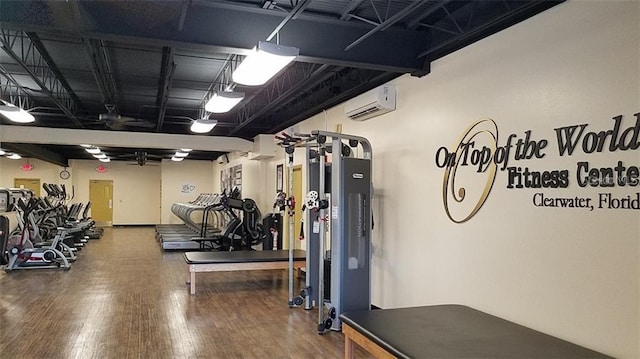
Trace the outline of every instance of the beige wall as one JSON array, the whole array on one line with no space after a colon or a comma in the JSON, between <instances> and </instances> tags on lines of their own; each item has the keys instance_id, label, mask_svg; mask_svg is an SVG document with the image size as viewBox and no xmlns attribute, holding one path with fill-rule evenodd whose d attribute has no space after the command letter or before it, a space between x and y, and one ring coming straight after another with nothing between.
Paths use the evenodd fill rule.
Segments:
<instances>
[{"instance_id":1,"label":"beige wall","mask_svg":"<svg viewBox=\"0 0 640 359\"><path fill-rule=\"evenodd\" d=\"M58 174L64 168L37 159L29 158L24 158L20 160L11 160L1 157L0 160L0 187L14 187L14 178L39 178L42 183L47 183L66 184L66 186L70 186L71 181L64 181L59 178ZM21 166L27 163L31 164L33 167L33 171L25 171L21 170ZM40 194L45 194L43 189Z\"/></svg>"},{"instance_id":2,"label":"beige wall","mask_svg":"<svg viewBox=\"0 0 640 359\"><path fill-rule=\"evenodd\" d=\"M273 202L275 197L275 169L277 163L282 163L282 157L259 160L249 160L247 156L232 152L229 156L229 163L221 164L215 162L213 167L214 177L214 184L213 186L214 192L220 192L220 172L224 169L238 165L242 165L242 194L243 198L251 198L257 203L263 215L272 211Z\"/></svg>"},{"instance_id":3,"label":"beige wall","mask_svg":"<svg viewBox=\"0 0 640 359\"><path fill-rule=\"evenodd\" d=\"M0 187L13 187L14 178L40 178L41 184L50 183L65 184L69 196L74 196L71 202L81 202L86 203L89 199L89 181L93 179L113 180L114 185L113 220L114 225L135 225L160 223L160 167L151 165L142 167L123 162L114 162L103 164L96 160L70 160L70 166L67 170L72 174L68 180L60 180L59 173L65 168L35 159L9 160L5 158L0 158ZM20 169L21 165L28 161L35 169L27 172ZM95 170L100 164L107 168L107 172L99 173ZM41 195L45 194L44 190L41 190Z\"/></svg>"},{"instance_id":4,"label":"beige wall","mask_svg":"<svg viewBox=\"0 0 640 359\"><path fill-rule=\"evenodd\" d=\"M85 202L89 200L89 180L113 180L113 225L132 225L157 224L160 220L160 166L151 164L140 167L132 162L112 162L104 164L96 160L71 160L70 164L72 170L72 177L76 195L75 201ZM100 164L107 168L107 172L101 174L95 170Z\"/></svg>"},{"instance_id":5,"label":"beige wall","mask_svg":"<svg viewBox=\"0 0 640 359\"><path fill-rule=\"evenodd\" d=\"M638 210L574 209L538 208L532 205L532 196L540 191L550 196L597 198L602 191L618 196L636 195L639 187L581 188L576 184L576 162L589 161L593 167L613 167L621 160L627 165L640 165L639 150L585 154L579 150L572 156L558 156L554 127L588 123L591 131L611 130L614 116L624 115L623 129L635 124L634 114L640 112L639 2L568 2L433 63L431 73L422 79L405 76L394 81L398 90L398 110L362 123L346 120L341 105L300 125L302 132L343 123L343 132L368 137L374 148L375 220L373 274L373 302L385 308L444 303L462 303L620 358L639 358L640 284L640 218ZM474 218L464 224L454 224L444 213L442 197L443 170L434 165L435 153L442 146L451 147L470 124L483 117L493 118L499 126L499 144L503 146L509 133L524 137L524 131L531 130L533 138L550 140L544 159L521 160L510 164L537 170L569 169L569 186L565 189L507 189L507 172L499 171L487 202ZM468 180L457 185L473 188Z\"/></svg>"},{"instance_id":6,"label":"beige wall","mask_svg":"<svg viewBox=\"0 0 640 359\"><path fill-rule=\"evenodd\" d=\"M215 178L212 161L202 161L184 160L180 162L175 162L168 160L163 160L161 165L162 201L162 215L160 223L167 224L174 224L183 223L178 217L172 214L171 209L171 204L179 202L188 202L194 200L201 193L215 193L219 192L219 188L213 188Z\"/></svg>"}]
</instances>

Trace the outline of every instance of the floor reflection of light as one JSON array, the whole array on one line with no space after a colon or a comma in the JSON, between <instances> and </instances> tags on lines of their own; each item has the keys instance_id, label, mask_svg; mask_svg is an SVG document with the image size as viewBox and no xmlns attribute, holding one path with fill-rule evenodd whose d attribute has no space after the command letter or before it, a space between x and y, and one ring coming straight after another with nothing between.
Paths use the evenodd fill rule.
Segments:
<instances>
[{"instance_id":1,"label":"floor reflection of light","mask_svg":"<svg viewBox=\"0 0 640 359\"><path fill-rule=\"evenodd\" d=\"M0 317L3 323L12 323L22 319L25 315L25 308L19 305L21 303L14 303L13 300L9 301L2 297L0 297Z\"/></svg>"},{"instance_id":2,"label":"floor reflection of light","mask_svg":"<svg viewBox=\"0 0 640 359\"><path fill-rule=\"evenodd\" d=\"M74 307L74 315L69 317L82 318L71 324L75 327L68 338L66 352L69 358L85 358L100 353L99 345L102 342L100 338L104 334L108 335L105 327L105 323L112 315L113 306L111 293L107 292L99 292L101 293L89 294L79 299L78 305Z\"/></svg>"},{"instance_id":3,"label":"floor reflection of light","mask_svg":"<svg viewBox=\"0 0 640 359\"><path fill-rule=\"evenodd\" d=\"M178 358L190 358L197 357L202 354L200 351L200 342L205 339L193 333L198 333L197 328L190 327L187 317L188 317L186 302L190 300L189 295L185 290L172 290L164 300L164 304L166 316L166 320L170 334L173 353L173 357Z\"/></svg>"}]
</instances>

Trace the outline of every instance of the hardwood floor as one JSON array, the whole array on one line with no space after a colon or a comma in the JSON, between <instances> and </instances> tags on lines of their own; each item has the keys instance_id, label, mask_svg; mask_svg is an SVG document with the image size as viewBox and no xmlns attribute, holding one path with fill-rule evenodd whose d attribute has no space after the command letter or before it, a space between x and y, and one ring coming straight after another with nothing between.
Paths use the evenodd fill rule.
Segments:
<instances>
[{"instance_id":1,"label":"hardwood floor","mask_svg":"<svg viewBox=\"0 0 640 359\"><path fill-rule=\"evenodd\" d=\"M333 332L318 336L316 329L317 312L287 307L287 275L283 270L205 273L198 274L198 294L191 296L186 285L187 271L180 252L163 252L154 238L154 229L149 227L107 229L102 239L91 241L79 254L79 258L69 271L51 270L31 270L0 273L0 358L339 358L343 356L343 334ZM364 351L357 350L358 359L368 356Z\"/></svg>"}]
</instances>

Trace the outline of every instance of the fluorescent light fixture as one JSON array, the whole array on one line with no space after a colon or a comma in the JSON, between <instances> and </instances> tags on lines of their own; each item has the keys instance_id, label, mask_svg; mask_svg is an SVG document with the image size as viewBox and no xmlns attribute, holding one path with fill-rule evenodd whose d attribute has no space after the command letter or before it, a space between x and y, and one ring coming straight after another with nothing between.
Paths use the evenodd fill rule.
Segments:
<instances>
[{"instance_id":1,"label":"fluorescent light fixture","mask_svg":"<svg viewBox=\"0 0 640 359\"><path fill-rule=\"evenodd\" d=\"M7 156L8 159L17 160L22 158L19 154L15 153L13 153Z\"/></svg>"},{"instance_id":2,"label":"fluorescent light fixture","mask_svg":"<svg viewBox=\"0 0 640 359\"><path fill-rule=\"evenodd\" d=\"M282 46L281 45L260 41L257 46L252 49L250 53L235 70L232 75L233 82L249 86L256 86L264 84L298 56L299 52L299 48Z\"/></svg>"},{"instance_id":3,"label":"fluorescent light fixture","mask_svg":"<svg viewBox=\"0 0 640 359\"><path fill-rule=\"evenodd\" d=\"M224 113L229 111L239 103L244 97L244 93L240 92L232 92L220 91L214 93L205 106L205 110L209 112L216 113Z\"/></svg>"},{"instance_id":4,"label":"fluorescent light fixture","mask_svg":"<svg viewBox=\"0 0 640 359\"><path fill-rule=\"evenodd\" d=\"M89 148L84 149L89 153L93 155L101 153L101 150L97 147L93 147Z\"/></svg>"},{"instance_id":5,"label":"fluorescent light fixture","mask_svg":"<svg viewBox=\"0 0 640 359\"><path fill-rule=\"evenodd\" d=\"M217 124L217 120L216 120L204 118L202 119L194 120L190 128L191 131L195 133L207 133L211 131L215 126Z\"/></svg>"},{"instance_id":6,"label":"fluorescent light fixture","mask_svg":"<svg viewBox=\"0 0 640 359\"><path fill-rule=\"evenodd\" d=\"M183 158L188 156L189 154L190 153L186 152L177 151L176 153L175 151L174 157Z\"/></svg>"},{"instance_id":7,"label":"fluorescent light fixture","mask_svg":"<svg viewBox=\"0 0 640 359\"><path fill-rule=\"evenodd\" d=\"M81 147L85 148L89 148L93 147L93 145L85 144L80 144Z\"/></svg>"},{"instance_id":8,"label":"fluorescent light fixture","mask_svg":"<svg viewBox=\"0 0 640 359\"><path fill-rule=\"evenodd\" d=\"M6 153L6 151L2 149L0 149L0 156L7 154Z\"/></svg>"},{"instance_id":9,"label":"fluorescent light fixture","mask_svg":"<svg viewBox=\"0 0 640 359\"><path fill-rule=\"evenodd\" d=\"M0 114L4 115L7 119L13 122L20 123L30 123L35 121L34 116L29 113L21 108L18 107L6 101L0 100Z\"/></svg>"},{"instance_id":10,"label":"fluorescent light fixture","mask_svg":"<svg viewBox=\"0 0 640 359\"><path fill-rule=\"evenodd\" d=\"M99 158L99 161L102 162L110 162L110 158L105 156L105 158Z\"/></svg>"},{"instance_id":11,"label":"fluorescent light fixture","mask_svg":"<svg viewBox=\"0 0 640 359\"><path fill-rule=\"evenodd\" d=\"M93 158L94 157L98 159L103 159L107 158L107 155L103 153L99 153L97 154L93 154Z\"/></svg>"},{"instance_id":12,"label":"fluorescent light fixture","mask_svg":"<svg viewBox=\"0 0 640 359\"><path fill-rule=\"evenodd\" d=\"M177 157L173 156L172 158L171 156L171 160L177 162L183 161L184 159L184 157Z\"/></svg>"},{"instance_id":13,"label":"fluorescent light fixture","mask_svg":"<svg viewBox=\"0 0 640 359\"><path fill-rule=\"evenodd\" d=\"M185 148L181 148L180 151L183 152L189 152L193 151L193 149Z\"/></svg>"}]
</instances>

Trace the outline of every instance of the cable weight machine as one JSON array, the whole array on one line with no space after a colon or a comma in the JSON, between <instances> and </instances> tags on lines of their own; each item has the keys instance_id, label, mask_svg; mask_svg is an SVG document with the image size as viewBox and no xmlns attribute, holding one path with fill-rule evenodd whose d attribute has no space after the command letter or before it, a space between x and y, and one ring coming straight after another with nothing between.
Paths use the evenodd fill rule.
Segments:
<instances>
[{"instance_id":1,"label":"cable weight machine","mask_svg":"<svg viewBox=\"0 0 640 359\"><path fill-rule=\"evenodd\" d=\"M324 131L314 131L310 134L280 135L275 137L285 149L292 165L295 147L306 147L307 193L304 202L304 222L308 228L306 239L306 277L305 288L289 303L310 310L317 306L318 312L317 333L322 334L328 330L341 331L339 315L345 311L369 310L371 306L371 240L372 218L371 214L372 182L372 152L370 142L362 137ZM329 296L325 299L325 282L329 285ZM327 273L330 280L325 281L325 266L330 263ZM290 221L290 246L293 236L292 220ZM290 191L294 169L290 165ZM290 300L292 293L292 275L290 275ZM328 238L330 245L324 248ZM330 237L326 234L329 225Z\"/></svg>"},{"instance_id":2,"label":"cable weight machine","mask_svg":"<svg viewBox=\"0 0 640 359\"><path fill-rule=\"evenodd\" d=\"M275 136L276 141L279 146L284 148L287 160L288 182L289 197L285 192L278 192L273 206L275 210L286 211L289 218L288 258L289 263L288 270L288 304L290 308L300 305L296 296L296 304L294 304L293 289L294 285L293 281L294 273L294 261L293 254L295 225L294 222L295 209L296 205L293 186L293 167L295 147L299 144L302 139L297 137L291 136L283 132L280 136Z\"/></svg>"}]
</instances>

